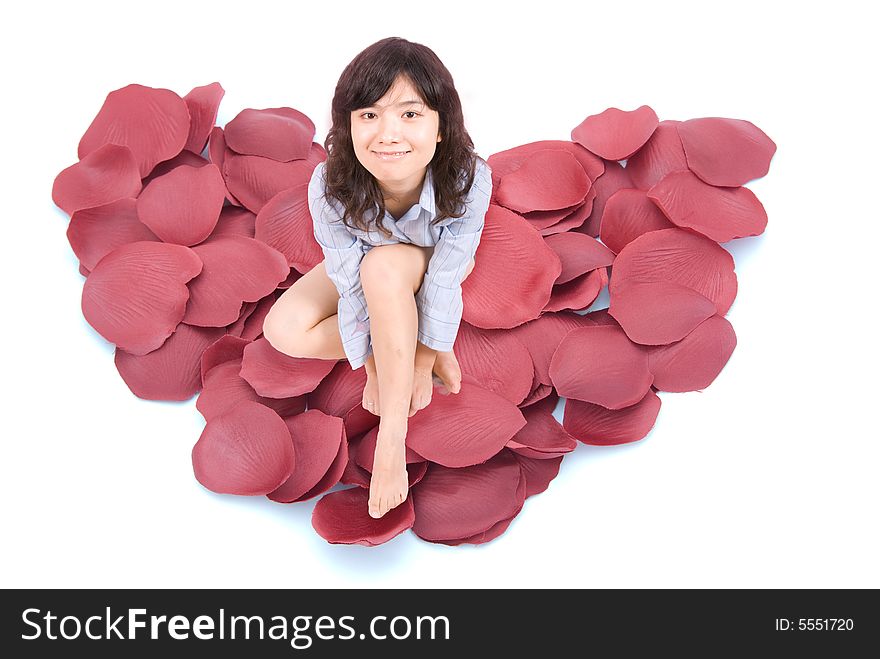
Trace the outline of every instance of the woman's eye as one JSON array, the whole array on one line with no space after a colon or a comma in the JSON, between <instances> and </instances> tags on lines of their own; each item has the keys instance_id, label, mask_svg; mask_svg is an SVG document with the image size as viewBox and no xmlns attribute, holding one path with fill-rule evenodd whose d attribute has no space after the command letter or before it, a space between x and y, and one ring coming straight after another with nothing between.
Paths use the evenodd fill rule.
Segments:
<instances>
[{"instance_id":1,"label":"woman's eye","mask_svg":"<svg viewBox=\"0 0 880 659\"><path fill-rule=\"evenodd\" d=\"M368 115L374 115L374 113L370 112L366 112L361 114L361 117L369 119L370 118L366 116ZM408 111L403 114L410 114L418 116L418 113L414 111Z\"/></svg>"}]
</instances>

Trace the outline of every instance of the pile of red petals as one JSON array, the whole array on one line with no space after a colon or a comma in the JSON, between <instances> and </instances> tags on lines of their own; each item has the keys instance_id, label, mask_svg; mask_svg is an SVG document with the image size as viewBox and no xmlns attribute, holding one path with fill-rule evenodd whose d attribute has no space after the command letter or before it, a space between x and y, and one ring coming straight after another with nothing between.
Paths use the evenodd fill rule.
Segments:
<instances>
[{"instance_id":1,"label":"pile of red petals","mask_svg":"<svg viewBox=\"0 0 880 659\"><path fill-rule=\"evenodd\" d=\"M423 540L450 545L485 543L503 534L529 497L544 491L578 443L608 445L639 441L653 428L661 405L657 392L701 391L720 374L737 342L726 316L738 289L732 256L718 243L762 233L768 220L762 204L744 184L766 174L776 145L750 121L715 117L661 122L648 105L629 112L613 108L586 118L566 140L537 141L491 155L493 194L473 272L463 284L464 314L454 350L465 374L458 395L438 395L409 421L406 456L410 490L407 500L378 520L368 515L368 493L379 419L361 407L365 370L352 371L346 361L294 358L276 351L262 335L262 323L273 303L296 279L324 259L312 233L306 190L313 168L326 157L311 120L293 108L245 109L223 128L214 125L224 91L217 82L179 96L172 91L133 84L110 93L78 145L78 161L56 176L51 197L69 217L67 236L85 277L81 308L88 323L116 347L115 364L134 395L149 400L184 401L199 393L196 406L207 422L191 453L195 479L214 493L263 496L285 505L322 496L313 510L313 527L327 542L379 545L410 529ZM585 313L608 285L610 307ZM552 415L560 397L566 398L562 425Z\"/></svg>"}]
</instances>

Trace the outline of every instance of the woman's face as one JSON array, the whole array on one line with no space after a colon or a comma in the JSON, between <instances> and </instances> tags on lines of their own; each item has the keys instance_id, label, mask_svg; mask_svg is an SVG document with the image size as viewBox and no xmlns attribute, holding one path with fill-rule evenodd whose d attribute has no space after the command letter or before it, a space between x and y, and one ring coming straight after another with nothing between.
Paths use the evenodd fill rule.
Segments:
<instances>
[{"instance_id":1,"label":"woman's face","mask_svg":"<svg viewBox=\"0 0 880 659\"><path fill-rule=\"evenodd\" d=\"M427 166L433 158L437 144L442 138L439 134L439 114L422 102L416 90L405 77L400 76L384 96L372 107L359 109L351 113L351 131L354 150L359 161L379 182L394 192L407 191L420 185ZM387 156L379 155L388 152L406 152L401 156Z\"/></svg>"}]
</instances>

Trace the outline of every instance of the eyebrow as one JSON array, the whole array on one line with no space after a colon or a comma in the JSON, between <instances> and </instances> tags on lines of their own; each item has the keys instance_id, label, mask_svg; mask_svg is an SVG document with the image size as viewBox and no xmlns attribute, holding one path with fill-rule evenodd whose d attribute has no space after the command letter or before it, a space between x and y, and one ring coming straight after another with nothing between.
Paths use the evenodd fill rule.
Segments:
<instances>
[{"instance_id":1,"label":"eyebrow","mask_svg":"<svg viewBox=\"0 0 880 659\"><path fill-rule=\"evenodd\" d=\"M397 104L397 108L398 107L415 104L418 105L422 104L422 101L416 100L407 100ZM381 108L386 106L375 105L369 106L367 107L371 108Z\"/></svg>"}]
</instances>

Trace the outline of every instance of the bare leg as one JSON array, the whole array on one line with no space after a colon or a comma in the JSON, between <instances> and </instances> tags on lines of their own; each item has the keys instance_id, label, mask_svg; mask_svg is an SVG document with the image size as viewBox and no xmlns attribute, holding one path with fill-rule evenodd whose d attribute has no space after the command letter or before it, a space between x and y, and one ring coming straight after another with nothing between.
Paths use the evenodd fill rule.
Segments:
<instances>
[{"instance_id":1,"label":"bare leg","mask_svg":"<svg viewBox=\"0 0 880 659\"><path fill-rule=\"evenodd\" d=\"M410 416L430 403L433 385L436 381L440 394L459 393L461 382L461 368L453 351L435 351L419 343L416 350L415 365L415 378L413 400L410 412ZM466 279L473 270L475 263L472 258L462 281ZM427 372L427 381L423 376ZM436 374L436 379L432 378L432 374Z\"/></svg>"},{"instance_id":2,"label":"bare leg","mask_svg":"<svg viewBox=\"0 0 880 659\"><path fill-rule=\"evenodd\" d=\"M322 359L345 359L346 355L344 351L338 325L338 315L334 314L323 320L306 332L307 343L310 347L310 353L313 358Z\"/></svg>"},{"instance_id":3,"label":"bare leg","mask_svg":"<svg viewBox=\"0 0 880 659\"><path fill-rule=\"evenodd\" d=\"M370 326L378 383L380 405L380 421L370 489L369 514L377 519L404 501L408 491L408 478L405 462L405 439L408 427L408 416L413 386L415 351L418 321L417 310L412 287L404 282L391 280L368 282L370 278L362 276L363 287L370 314Z\"/></svg>"},{"instance_id":4,"label":"bare leg","mask_svg":"<svg viewBox=\"0 0 880 659\"><path fill-rule=\"evenodd\" d=\"M362 403L363 408L377 416L380 416L379 396L378 381L375 361L375 357L372 353L365 361L365 367L367 379L364 389Z\"/></svg>"}]
</instances>

